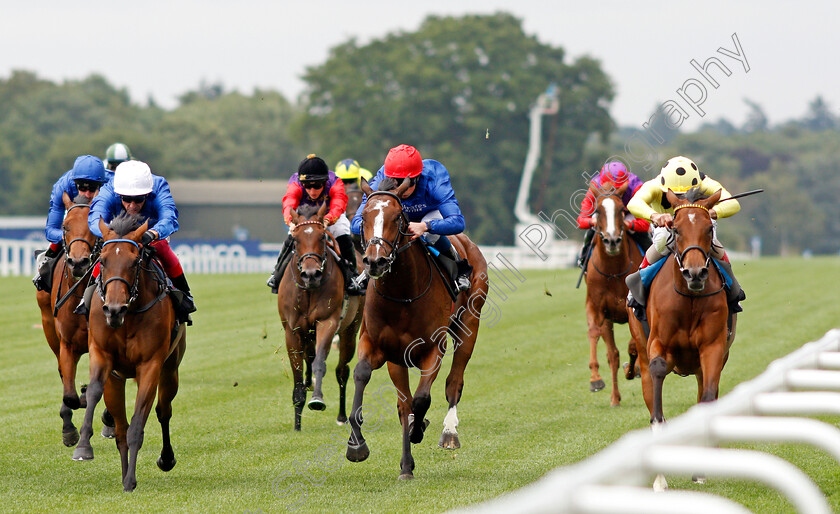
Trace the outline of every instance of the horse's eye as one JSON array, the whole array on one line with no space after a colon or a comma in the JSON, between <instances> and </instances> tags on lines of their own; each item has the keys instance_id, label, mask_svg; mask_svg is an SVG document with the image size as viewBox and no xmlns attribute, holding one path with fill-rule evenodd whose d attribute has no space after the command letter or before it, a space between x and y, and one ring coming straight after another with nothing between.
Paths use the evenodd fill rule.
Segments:
<instances>
[{"instance_id":1,"label":"horse's eye","mask_svg":"<svg viewBox=\"0 0 840 514\"><path fill-rule=\"evenodd\" d=\"M65 225L62 226L63 231L65 231L65 232L69 230L67 226Z\"/></svg>"}]
</instances>

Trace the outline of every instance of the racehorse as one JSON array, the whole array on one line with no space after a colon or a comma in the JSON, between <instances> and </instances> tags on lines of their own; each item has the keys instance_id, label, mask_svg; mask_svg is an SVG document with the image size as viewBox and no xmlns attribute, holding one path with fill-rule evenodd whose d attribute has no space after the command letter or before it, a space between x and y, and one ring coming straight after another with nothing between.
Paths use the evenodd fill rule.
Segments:
<instances>
[{"instance_id":1,"label":"racehorse","mask_svg":"<svg viewBox=\"0 0 840 514\"><path fill-rule=\"evenodd\" d=\"M652 424L663 423L662 389L665 376L672 371L683 376L695 374L698 386L698 402L715 401L718 397L720 376L729 354L729 349L734 338L735 318L729 331L727 326L728 308L723 276L713 266L710 254L714 227L708 210L720 199L720 190L706 199L700 195L699 190L692 189L681 199L668 190L666 198L674 208L673 231L675 249L652 282L646 305L646 310L650 331L649 337L645 337L643 325L635 316L630 315L630 329L637 341L647 341L637 346L645 402L650 412Z\"/></svg>"},{"instance_id":2,"label":"racehorse","mask_svg":"<svg viewBox=\"0 0 840 514\"><path fill-rule=\"evenodd\" d=\"M348 217L352 219L362 202L363 198L363 192L354 182L349 184L345 184L345 189L348 199L346 211ZM358 235L353 234L352 238L356 249L360 252L362 251L361 240Z\"/></svg>"},{"instance_id":3,"label":"racehorse","mask_svg":"<svg viewBox=\"0 0 840 514\"><path fill-rule=\"evenodd\" d=\"M77 394L75 383L77 365L81 356L88 352L88 325L85 317L73 312L82 297L85 281L81 280L87 273L96 257L97 238L89 229L87 221L91 200L79 194L73 201L65 192L62 199L67 213L62 225L63 233L64 258L55 263L51 291L37 291L36 298L41 311L43 329L48 343L58 360L58 369L63 385L63 398L60 414L63 421L62 440L67 447L73 446L79 441L79 433L72 421L72 411L86 406L85 398ZM106 424L103 430L103 435L113 434L113 422L106 410L102 417Z\"/></svg>"},{"instance_id":4,"label":"racehorse","mask_svg":"<svg viewBox=\"0 0 840 514\"><path fill-rule=\"evenodd\" d=\"M365 248L364 265L370 277L359 342L358 361L354 371L355 394L350 422L351 432L346 453L347 459L356 463L369 457L369 450L361 432L364 391L373 371L387 362L389 374L398 392L397 406L402 429L402 451L400 479L413 479L414 460L411 454L411 443L421 443L428 422L425 417L431 402L430 390L447 350L446 333L453 337L453 360L445 389L449 407L439 445L448 449L459 448L457 409L464 383L464 371L475 346L481 312L488 290L487 265L477 246L462 234L450 238L461 256L466 256L473 267L470 290L459 294L454 304L444 282L439 278L427 249L407 232L408 220L402 208L400 197L411 184L406 178L394 191L372 191L366 182L361 183L368 200L363 212L362 240ZM420 378L413 397L409 388L409 367L419 368Z\"/></svg>"},{"instance_id":5,"label":"racehorse","mask_svg":"<svg viewBox=\"0 0 840 514\"><path fill-rule=\"evenodd\" d=\"M621 199L629 184L625 183L617 190L611 187L589 188L596 199L594 212L596 237L594 242L591 256L588 261L586 277L587 291L585 304L590 348L590 391L597 392L604 388L605 384L598 371L597 347L598 339L602 337L607 347L607 355L612 377L611 406L619 406L621 398L618 387L619 352L615 343L613 323L628 323L626 304L628 288L624 280L628 273L638 269L643 257L639 248L627 235L624 217L625 207ZM633 378L635 367L635 345L632 335L629 344L631 359L627 378Z\"/></svg>"},{"instance_id":6,"label":"racehorse","mask_svg":"<svg viewBox=\"0 0 840 514\"><path fill-rule=\"evenodd\" d=\"M346 387L350 372L349 363L353 356L364 303L364 296L344 296L344 277L334 251L328 248L329 233L324 222L327 205L326 201L315 214L305 206L298 212L292 211L294 257L286 269L279 286L278 309L285 332L286 345L294 378L293 401L295 408L295 431L301 431L301 414L306 398L306 386L303 379L304 361L314 374L313 395L308 404L309 409L320 411L326 408L322 392L322 380L326 372L326 362L334 335L339 333L339 361L336 368L336 376L339 386L339 408L337 423L342 426L346 421Z\"/></svg>"},{"instance_id":7,"label":"racehorse","mask_svg":"<svg viewBox=\"0 0 840 514\"><path fill-rule=\"evenodd\" d=\"M186 331L183 323L176 328L176 316L162 273L139 243L149 221L140 224L140 217L123 213L108 225L100 218L99 223L104 241L100 257L101 269L97 284L97 293L92 299L89 318L90 382L87 389L87 406L80 441L73 455L74 460L93 460L93 450L90 444L94 408L104 394L105 403L115 420L115 438L120 454L124 491L132 491L136 486L136 468L137 454L143 443L144 428L157 392L158 397L156 411L162 430L163 446L157 466L164 471L170 471L176 463L169 435L169 423L172 413L171 403L178 390L178 368L186 347ZM137 391L131 425L127 424L125 404L125 380L133 377L137 383Z\"/></svg>"}]
</instances>

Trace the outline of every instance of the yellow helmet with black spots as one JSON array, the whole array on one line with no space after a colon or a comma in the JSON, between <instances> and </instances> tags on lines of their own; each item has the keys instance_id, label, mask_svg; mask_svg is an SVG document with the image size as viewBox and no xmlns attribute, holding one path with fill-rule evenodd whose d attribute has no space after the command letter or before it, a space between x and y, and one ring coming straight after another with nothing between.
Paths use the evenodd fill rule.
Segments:
<instances>
[{"instance_id":1,"label":"yellow helmet with black spots","mask_svg":"<svg viewBox=\"0 0 840 514\"><path fill-rule=\"evenodd\" d=\"M705 177L694 162L687 158L682 156L678 156L668 160L661 170L658 178L660 187L663 192L667 192L669 189L676 193L684 193L693 187L698 186Z\"/></svg>"}]
</instances>

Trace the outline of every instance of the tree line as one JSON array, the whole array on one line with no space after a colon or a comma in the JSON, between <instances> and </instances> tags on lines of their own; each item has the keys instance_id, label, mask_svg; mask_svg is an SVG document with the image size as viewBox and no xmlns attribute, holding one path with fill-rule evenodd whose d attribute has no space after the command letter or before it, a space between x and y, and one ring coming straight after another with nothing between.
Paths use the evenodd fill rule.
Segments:
<instances>
[{"instance_id":1,"label":"tree line","mask_svg":"<svg viewBox=\"0 0 840 514\"><path fill-rule=\"evenodd\" d=\"M255 90L249 94L226 90L223 84L202 84L180 96L177 108L162 110L151 97L144 106L132 102L126 89L116 88L100 75L54 83L22 69L0 80L0 209L1 215L43 215L52 183L71 166L75 156L86 153L103 156L106 147L117 140L129 144L136 157L150 163L152 170L169 178L208 179L279 179L288 177L306 154L315 152L331 164L349 156L375 172L390 147L404 142L418 147L424 157L442 161L449 170L472 239L484 244L513 244L515 220L512 212L528 145L528 112L539 94L553 83L558 91L561 111L544 119L542 158L532 188L532 211L567 208L575 192L586 186L582 171L598 169L606 157L619 154L632 129L619 129L608 113L615 87L596 59L586 56L569 61L562 48L544 44L523 30L521 20L505 13L452 17L429 16L414 32L397 32L362 45L353 38L331 49L326 61L304 71L304 93L293 102L277 91ZM839 144L837 119L821 99L817 98L804 118L770 128L755 104L748 125L740 129L724 119L687 135L673 130L656 152L662 161L677 153L690 157L733 192L762 186L766 194L743 201L743 213L721 224L722 238L726 245L746 250L753 235L761 236L766 254L804 250L836 253L840 247L840 211L834 199L840 192L840 179L829 167L829 157Z\"/></svg>"}]
</instances>

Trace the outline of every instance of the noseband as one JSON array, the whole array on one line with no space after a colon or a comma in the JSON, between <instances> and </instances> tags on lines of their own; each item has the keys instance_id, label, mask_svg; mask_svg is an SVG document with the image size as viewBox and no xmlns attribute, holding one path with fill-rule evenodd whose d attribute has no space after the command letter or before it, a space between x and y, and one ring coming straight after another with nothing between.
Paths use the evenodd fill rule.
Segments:
<instances>
[{"instance_id":1,"label":"noseband","mask_svg":"<svg viewBox=\"0 0 840 514\"><path fill-rule=\"evenodd\" d=\"M412 234L404 231L405 226L408 224L408 220L404 212L401 200L396 194L389 191L377 191L369 195L367 200L369 206L371 198L377 195L381 195L391 197L396 201L400 209L400 216L397 222L397 228L398 234L392 241L376 236L366 240L364 234L364 224L362 224L361 231L362 247L364 252L371 244L387 244L391 249L386 259L387 263L387 268L390 269L398 254L404 251L420 238L413 239L404 245L400 246L403 236L411 236Z\"/></svg>"},{"instance_id":2,"label":"noseband","mask_svg":"<svg viewBox=\"0 0 840 514\"><path fill-rule=\"evenodd\" d=\"M135 275L133 284L128 282L127 280L120 276L115 276L103 281L100 276L98 292L104 304L105 301L106 291L108 284L115 281L124 283L128 288L130 297L127 303L129 306L136 300L139 294L139 289L138 285L139 281L139 268L140 260L136 260L138 261L131 267L135 268ZM138 243L130 239L114 239L103 242L103 247L109 244L118 243L127 243L131 244L140 250L140 247Z\"/></svg>"},{"instance_id":3,"label":"noseband","mask_svg":"<svg viewBox=\"0 0 840 514\"><path fill-rule=\"evenodd\" d=\"M90 242L83 238L75 238L68 242L67 241L65 236L62 236L65 249L65 262L69 256L70 247L73 243L81 241L88 245L91 255L91 262L96 261L96 255L101 247L100 245L101 239L98 238L93 246ZM90 205L86 204L75 204L67 210L67 214L74 209L84 207L90 208Z\"/></svg>"},{"instance_id":4,"label":"noseband","mask_svg":"<svg viewBox=\"0 0 840 514\"><path fill-rule=\"evenodd\" d=\"M690 245L681 252L674 252L675 259L682 275L686 270L683 262L687 253L692 250L696 250L701 252L705 260L704 264L704 268L708 269L710 267L712 258L711 254L711 250L708 251L704 248L698 245ZM709 293L686 294L681 291L674 285L675 291L681 295L692 297L703 297L715 295L724 289L725 284L722 284L720 289ZM675 207L674 212L675 217L677 211L684 208L698 208L708 212L708 208L698 204L690 203ZM673 228L671 231L671 237L673 237ZM676 242L675 249L676 251Z\"/></svg>"},{"instance_id":5,"label":"noseband","mask_svg":"<svg viewBox=\"0 0 840 514\"><path fill-rule=\"evenodd\" d=\"M299 275L303 273L303 262L307 259L314 259L319 265L318 271L322 272L322 278L326 266L327 258L327 237L326 230L322 238L323 245L323 249L322 253L309 252L298 256L297 263L297 267ZM307 220L296 225L295 230L300 227L306 225L318 225L322 227L326 227L323 222L315 220ZM298 242L297 238L293 236L295 247L294 252L298 254L297 249ZM308 289L296 281L295 279L295 284L299 289Z\"/></svg>"}]
</instances>

